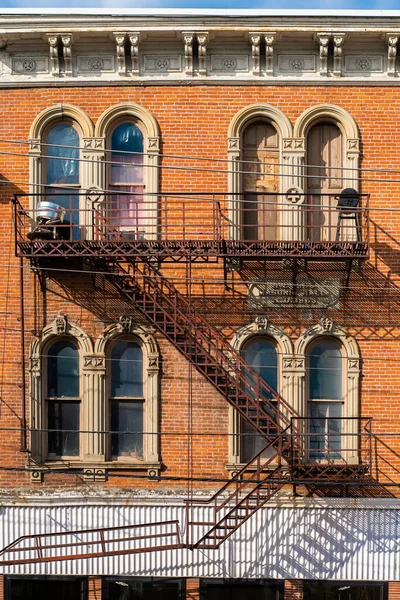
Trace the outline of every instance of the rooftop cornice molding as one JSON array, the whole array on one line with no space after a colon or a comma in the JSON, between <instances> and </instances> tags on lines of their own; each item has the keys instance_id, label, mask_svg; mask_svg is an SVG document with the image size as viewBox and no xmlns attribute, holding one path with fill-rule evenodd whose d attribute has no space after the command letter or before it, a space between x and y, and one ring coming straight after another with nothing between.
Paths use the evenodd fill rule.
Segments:
<instances>
[{"instance_id":1,"label":"rooftop cornice molding","mask_svg":"<svg viewBox=\"0 0 400 600\"><path fill-rule=\"evenodd\" d=\"M77 19L73 16L68 17L60 15L48 19L31 17L25 15L25 19L15 19L11 21L0 14L0 35L4 36L13 37L20 35L41 35L46 34L50 31L55 34L61 34L67 31L89 36L107 34L121 30L128 34L132 32L162 32L181 33L185 31L200 32L205 31L219 33L239 33L248 34L254 30L263 34L273 31L278 34L285 33L292 33L297 35L324 32L333 33L337 32L382 35L389 33L400 34L400 13L399 16L389 21L380 21L368 22L364 20L350 19L310 19L296 18L287 19L259 18L255 20L249 18L231 19L200 19L186 18L179 19L164 17L145 18L140 16L134 17L111 17L107 19L88 17Z\"/></svg>"}]
</instances>

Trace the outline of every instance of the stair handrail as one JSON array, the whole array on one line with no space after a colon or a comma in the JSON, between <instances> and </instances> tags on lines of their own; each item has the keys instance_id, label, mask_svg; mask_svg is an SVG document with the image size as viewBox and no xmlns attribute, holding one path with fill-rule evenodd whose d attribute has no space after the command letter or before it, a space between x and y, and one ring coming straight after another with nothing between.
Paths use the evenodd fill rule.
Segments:
<instances>
[{"instance_id":1,"label":"stair handrail","mask_svg":"<svg viewBox=\"0 0 400 600\"><path fill-rule=\"evenodd\" d=\"M206 505L211 503L216 500L219 495L223 494L226 489L232 485L234 485L239 481L242 476L254 463L258 462L258 468L253 472L251 479L242 480L242 483L245 484L252 481L252 478L259 475L277 456L281 457L281 453L284 449L282 442L284 436L287 436L287 432L291 429L289 425L278 435L281 443L281 448L264 462L261 463L261 455L276 444L276 440L272 440L260 451L243 467L211 497L207 499L189 499L185 500L185 504L199 504ZM290 449L291 445L290 443L291 435L289 435L289 440L285 445ZM222 505L218 510L224 506Z\"/></svg>"},{"instance_id":2,"label":"stair handrail","mask_svg":"<svg viewBox=\"0 0 400 600\"><path fill-rule=\"evenodd\" d=\"M243 391L248 397L256 408L262 410L267 418L273 422L275 426L281 427L283 425L289 426L292 418L298 416L293 409L259 374L255 369L248 365L238 351L234 348L213 328L200 316L196 310L188 306L188 302L175 286L166 279L155 266L151 265L151 269L155 275L159 283L164 286L185 305L190 309L191 318L203 326L195 329L195 334L203 343L203 350L208 352L211 359L215 360L211 353L211 348L218 357L224 359L219 363L215 363L223 368L232 381L243 383ZM156 289L155 277L145 274L135 263L135 269L150 286L152 290ZM258 403L265 403L277 414L275 422L271 414L263 410ZM140 286L132 274L119 264L118 268L131 278L140 291ZM172 305L176 313L186 321L187 317L177 305ZM256 396L253 399L247 391L250 387ZM228 351L235 363L225 354L223 350ZM210 335L205 335L204 330L210 331ZM223 367L223 362L227 362L227 368ZM273 401L277 401L277 406L272 405ZM230 373L234 368L234 378ZM217 339L217 343L214 343L213 336ZM164 294L165 298L168 302L168 295ZM280 408L285 408L287 415Z\"/></svg>"}]
</instances>

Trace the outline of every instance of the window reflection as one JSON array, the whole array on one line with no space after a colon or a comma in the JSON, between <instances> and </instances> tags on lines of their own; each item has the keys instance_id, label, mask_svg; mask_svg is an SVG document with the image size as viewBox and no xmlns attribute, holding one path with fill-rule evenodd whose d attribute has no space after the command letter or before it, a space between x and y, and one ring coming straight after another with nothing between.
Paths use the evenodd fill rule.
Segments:
<instances>
[{"instance_id":1,"label":"window reflection","mask_svg":"<svg viewBox=\"0 0 400 600\"><path fill-rule=\"evenodd\" d=\"M278 358L276 349L274 345L269 339L261 337L255 337L246 346L243 352L243 356L247 364L249 364L273 390L277 391L278 381ZM265 438L257 433L252 425L244 419L241 419L241 462L248 462L265 447L266 443ZM255 383L249 375L249 391L254 388ZM271 398L272 397L266 390L262 390L265 397ZM267 405L265 409L268 413Z\"/></svg>"},{"instance_id":2,"label":"window reflection","mask_svg":"<svg viewBox=\"0 0 400 600\"><path fill-rule=\"evenodd\" d=\"M116 458L123 457L137 459L142 459L144 450L143 443L144 417L143 379L143 353L140 344L133 340L119 340L114 345L111 352L111 431L119 432L111 435L111 455Z\"/></svg>"},{"instance_id":3,"label":"window reflection","mask_svg":"<svg viewBox=\"0 0 400 600\"><path fill-rule=\"evenodd\" d=\"M69 192L66 186L71 186L79 188L79 153L80 139L77 131L70 123L59 123L51 128L48 133L46 139L47 144L45 153L48 157L45 162L46 166L46 174L45 181L47 185L52 187L47 188L46 193L51 194L50 201L66 208L66 214L64 220L65 225L70 224L77 226L79 223L79 196L74 191ZM76 227L72 229L72 235L73 239L79 239L79 229ZM69 238L68 232L63 230L64 237ZM70 229L64 226L65 230Z\"/></svg>"},{"instance_id":4,"label":"window reflection","mask_svg":"<svg viewBox=\"0 0 400 600\"><path fill-rule=\"evenodd\" d=\"M48 457L79 456L80 396L79 355L78 350L74 344L68 340L60 340L51 345L47 354L47 409L48 441Z\"/></svg>"},{"instance_id":5,"label":"window reflection","mask_svg":"<svg viewBox=\"0 0 400 600\"><path fill-rule=\"evenodd\" d=\"M337 344L331 340L322 340L310 349L309 364L309 408L310 458L314 460L336 460L341 458L342 442L342 354Z\"/></svg>"},{"instance_id":6,"label":"window reflection","mask_svg":"<svg viewBox=\"0 0 400 600\"><path fill-rule=\"evenodd\" d=\"M123 123L115 128L112 134L111 143L111 189L117 193L113 196L110 211L110 219L114 225L130 230L138 237L143 231L144 224L143 203L143 160L144 138L140 129L132 123Z\"/></svg>"}]
</instances>

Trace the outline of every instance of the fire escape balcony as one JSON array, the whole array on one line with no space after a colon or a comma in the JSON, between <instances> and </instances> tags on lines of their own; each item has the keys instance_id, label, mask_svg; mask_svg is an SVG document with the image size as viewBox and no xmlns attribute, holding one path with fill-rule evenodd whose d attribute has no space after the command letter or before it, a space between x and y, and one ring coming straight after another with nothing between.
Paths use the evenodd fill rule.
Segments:
<instances>
[{"instance_id":1,"label":"fire escape balcony","mask_svg":"<svg viewBox=\"0 0 400 600\"><path fill-rule=\"evenodd\" d=\"M16 237L16 255L34 259L49 257L69 257L110 258L115 261L138 257L156 256L158 260L202 260L207 262L220 260L261 261L282 260L343 261L364 260L369 257L369 226L368 195L345 195L346 189L341 195L315 194L255 194L234 196L222 193L180 193L140 196L100 192L93 197L89 194L76 193L34 194L19 194L14 197L14 221Z\"/></svg>"}]
</instances>

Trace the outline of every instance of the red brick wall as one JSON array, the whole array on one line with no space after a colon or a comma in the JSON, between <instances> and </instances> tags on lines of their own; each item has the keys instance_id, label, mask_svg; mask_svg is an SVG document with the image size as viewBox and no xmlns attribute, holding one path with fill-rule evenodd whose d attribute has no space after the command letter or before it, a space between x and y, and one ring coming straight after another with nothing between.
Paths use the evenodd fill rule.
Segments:
<instances>
[{"instance_id":1,"label":"red brick wall","mask_svg":"<svg viewBox=\"0 0 400 600\"><path fill-rule=\"evenodd\" d=\"M284 580L284 600L303 600L303 580Z\"/></svg>"},{"instance_id":2,"label":"red brick wall","mask_svg":"<svg viewBox=\"0 0 400 600\"><path fill-rule=\"evenodd\" d=\"M102 600L102 581L101 577L88 576L88 600Z\"/></svg>"},{"instance_id":3,"label":"red brick wall","mask_svg":"<svg viewBox=\"0 0 400 600\"><path fill-rule=\"evenodd\" d=\"M228 124L238 110L253 103L269 102L283 111L293 123L304 110L316 104L327 102L339 105L352 115L360 128L362 167L400 169L398 117L400 106L398 87L291 86L138 86L121 87L0 90L0 139L28 140L30 126L39 112L55 103L68 102L85 110L94 122L111 105L126 101L134 102L151 111L160 125L163 153L226 159ZM338 323L349 328L359 343L363 359L361 415L378 418L377 430L383 439L379 442L381 466L394 481L398 481L400 438L384 438L384 432L397 432L396 415L400 412L398 355L400 331L398 291L378 293L377 289L400 280L400 255L397 241L400 230L400 214L377 210L371 214L375 223L372 240L377 252L362 273L352 275L352 291L342 298L339 307L328 312ZM163 364L161 396L161 450L166 476L225 477L228 448L228 405L212 388L195 373L193 379L193 431L203 436L193 437L193 470L188 469L187 429L188 425L188 366L178 353L164 340L159 338ZM0 351L4 359L0 373L1 427L18 428L21 417L21 370L18 262L15 258L9 199L11 189L25 189L29 177L27 157L2 156L0 176L16 184L1 188L0 223L0 296L3 300L0 310ZM58 274L56 282L50 281L44 299L37 280L25 261L26 342L28 351L33 332L37 332L61 311L95 338L110 321L122 313L123 305L99 291L93 291L90 275ZM250 319L249 310L243 297L246 287L235 274L234 291L225 290L221 284L205 287L204 308L210 321L232 335L237 327ZM226 173L183 172L168 169L161 172L162 191L226 191ZM295 339L301 332L327 313L323 310L296 310L269 311L271 321L284 328ZM400 208L398 185L364 180L362 190L371 193L372 208ZM16 432L2 432L0 439L1 467L24 468L27 456L20 452L20 434ZM0 471L0 486L30 486L29 474ZM47 475L44 485L77 487L84 485L79 476ZM159 483L110 476L107 485L146 486L160 488ZM223 278L222 266L198 265L192 271L197 276ZM177 265L163 270L170 276L186 275L185 267ZM225 168L225 163L201 163L202 167ZM164 159L163 165L183 164L178 160ZM167 482L168 487L185 487L186 483ZM186 160L185 166L197 166L196 161ZM6 150L15 150L15 146L3 145ZM218 297L217 305L209 301ZM364 178L375 179L373 173Z\"/></svg>"},{"instance_id":4,"label":"red brick wall","mask_svg":"<svg viewBox=\"0 0 400 600\"><path fill-rule=\"evenodd\" d=\"M187 579L186 580L186 600L199 600L200 597L199 593L200 585L200 580L197 578L189 578Z\"/></svg>"},{"instance_id":5,"label":"red brick wall","mask_svg":"<svg viewBox=\"0 0 400 600\"><path fill-rule=\"evenodd\" d=\"M400 598L400 582L389 582L388 585L388 600L399 600Z\"/></svg>"}]
</instances>

